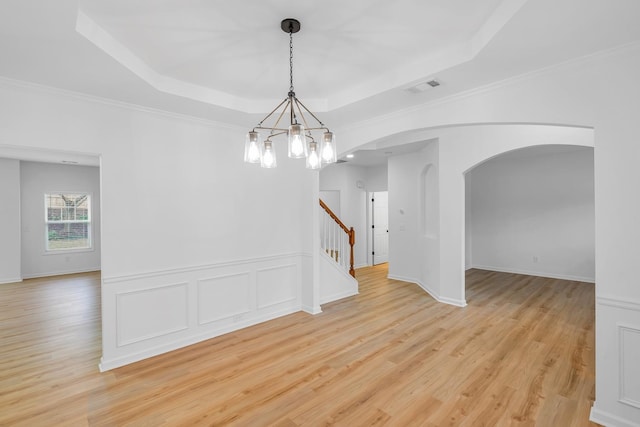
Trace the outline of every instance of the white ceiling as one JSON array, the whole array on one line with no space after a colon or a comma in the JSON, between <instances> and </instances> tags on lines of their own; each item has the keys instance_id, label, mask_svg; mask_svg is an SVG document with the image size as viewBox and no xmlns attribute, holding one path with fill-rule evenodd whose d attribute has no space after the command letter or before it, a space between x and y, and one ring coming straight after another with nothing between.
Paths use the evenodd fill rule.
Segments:
<instances>
[{"instance_id":1,"label":"white ceiling","mask_svg":"<svg viewBox=\"0 0 640 427\"><path fill-rule=\"evenodd\" d=\"M294 82L297 95L332 128L447 96L597 52L640 40L640 0L360 0L315 2L311 0L54 0L1 0L0 5L0 76L247 127L254 125L261 113L268 112L288 91L288 36L278 27L282 18L295 17L302 22L302 31L294 36ZM442 82L441 86L415 95L405 89L434 77Z\"/></svg>"},{"instance_id":2,"label":"white ceiling","mask_svg":"<svg viewBox=\"0 0 640 427\"><path fill-rule=\"evenodd\" d=\"M294 36L295 80L305 100L321 111L347 104L412 81L417 77L440 71L443 65L452 66L469 59L482 45L480 38L495 32L506 20L503 4L522 3L511 0L397 0L390 2L363 0L325 0L321 7L310 1L265 0L252 2L185 0L163 1L81 0L78 29L81 33L152 84L162 79L163 90L188 94L184 82L198 87L200 94L194 95L231 108L262 112L287 94L289 83L289 36L279 28L282 18L292 17L300 20L303 29Z\"/></svg>"}]
</instances>

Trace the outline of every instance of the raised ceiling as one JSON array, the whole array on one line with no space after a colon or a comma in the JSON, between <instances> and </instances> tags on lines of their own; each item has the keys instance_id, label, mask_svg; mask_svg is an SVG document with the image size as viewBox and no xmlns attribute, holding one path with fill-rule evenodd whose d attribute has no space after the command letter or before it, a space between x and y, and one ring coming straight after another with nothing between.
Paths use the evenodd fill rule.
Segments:
<instances>
[{"instance_id":1,"label":"raised ceiling","mask_svg":"<svg viewBox=\"0 0 640 427\"><path fill-rule=\"evenodd\" d=\"M483 45L516 11L515 7L504 8L514 0L397 0L390 2L363 0L328 0L323 2L268 0L244 2L188 0L148 1L112 0L82 0L78 17L78 31L158 89L240 110L262 112L287 94L289 83L289 37L279 28L282 18L292 17L301 20L302 30L294 36L294 80L305 100L318 110L334 109L408 83L471 59Z\"/></svg>"},{"instance_id":2,"label":"raised ceiling","mask_svg":"<svg viewBox=\"0 0 640 427\"><path fill-rule=\"evenodd\" d=\"M288 91L288 36L278 28L281 18L294 17L302 22L302 31L294 36L294 80L297 96L335 128L420 103L428 102L577 58L640 40L640 1L634 0L443 0L349 1L273 0L231 1L213 0L1 0L0 5L0 76L114 100L249 127L258 115L269 111ZM440 87L415 94L405 89L435 77L443 83Z\"/></svg>"}]
</instances>

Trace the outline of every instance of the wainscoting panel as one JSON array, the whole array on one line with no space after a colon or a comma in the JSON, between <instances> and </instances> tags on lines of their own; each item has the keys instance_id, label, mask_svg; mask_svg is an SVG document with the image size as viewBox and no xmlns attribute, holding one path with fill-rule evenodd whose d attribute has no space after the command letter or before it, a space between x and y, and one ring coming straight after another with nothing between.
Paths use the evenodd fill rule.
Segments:
<instances>
[{"instance_id":1,"label":"wainscoting panel","mask_svg":"<svg viewBox=\"0 0 640 427\"><path fill-rule=\"evenodd\" d=\"M301 296L303 283L312 283L311 277L303 282L302 273L302 261L304 254L296 253L228 262L223 263L113 277L102 277L103 353L100 365L102 371L112 369L236 330L298 311L302 308Z\"/></svg>"},{"instance_id":2,"label":"wainscoting panel","mask_svg":"<svg viewBox=\"0 0 640 427\"><path fill-rule=\"evenodd\" d=\"M188 283L179 283L138 290L118 292L116 296L117 326L117 343L118 347L127 345L184 330L188 328L187 303ZM150 311L149 307L154 307Z\"/></svg>"},{"instance_id":3,"label":"wainscoting panel","mask_svg":"<svg viewBox=\"0 0 640 427\"><path fill-rule=\"evenodd\" d=\"M620 362L619 372L620 382L620 402L633 406L640 409L640 328L624 325L619 325L619 340Z\"/></svg>"},{"instance_id":4,"label":"wainscoting panel","mask_svg":"<svg viewBox=\"0 0 640 427\"><path fill-rule=\"evenodd\" d=\"M596 336L598 343L596 347L596 399L592 408L590 420L606 426L635 427L640 426L640 366L639 362L640 348L640 302L612 295L596 295L596 317L598 330Z\"/></svg>"},{"instance_id":5,"label":"wainscoting panel","mask_svg":"<svg viewBox=\"0 0 640 427\"><path fill-rule=\"evenodd\" d=\"M197 298L198 302L198 324L201 325L223 319L241 315L250 312L253 308L252 300L251 296L252 292L252 287L250 281L250 275L247 271L242 273L197 280L198 288Z\"/></svg>"},{"instance_id":6,"label":"wainscoting panel","mask_svg":"<svg viewBox=\"0 0 640 427\"><path fill-rule=\"evenodd\" d=\"M257 304L260 309L294 301L298 298L298 294L296 287L296 282L298 266L293 264L262 269L257 272L257 285L258 289L257 296Z\"/></svg>"}]
</instances>

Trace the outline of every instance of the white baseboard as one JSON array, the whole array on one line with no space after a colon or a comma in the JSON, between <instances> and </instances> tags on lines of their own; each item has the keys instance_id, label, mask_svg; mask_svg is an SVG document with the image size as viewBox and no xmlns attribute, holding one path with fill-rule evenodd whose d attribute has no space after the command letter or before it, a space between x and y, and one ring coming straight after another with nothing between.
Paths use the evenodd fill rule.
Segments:
<instances>
[{"instance_id":1,"label":"white baseboard","mask_svg":"<svg viewBox=\"0 0 640 427\"><path fill-rule=\"evenodd\" d=\"M302 311L303 311L309 314L314 315L322 313L322 310L320 306L313 307L305 305L302 306Z\"/></svg>"},{"instance_id":2,"label":"white baseboard","mask_svg":"<svg viewBox=\"0 0 640 427\"><path fill-rule=\"evenodd\" d=\"M59 271L42 273L30 274L23 275L23 279L30 279L35 278L50 277L64 275L72 274L87 273L93 272L100 271L100 266L86 269L82 269L78 270L76 269L64 271Z\"/></svg>"},{"instance_id":3,"label":"white baseboard","mask_svg":"<svg viewBox=\"0 0 640 427\"><path fill-rule=\"evenodd\" d=\"M595 283L595 279L592 277L586 277L551 273L536 271L531 271L527 270L506 268L474 264L469 268L492 271L508 273L525 275L543 277L564 280L573 281L577 281L589 283Z\"/></svg>"},{"instance_id":4,"label":"white baseboard","mask_svg":"<svg viewBox=\"0 0 640 427\"><path fill-rule=\"evenodd\" d=\"M640 425L637 420L628 420L612 414L600 410L596 407L596 403L591 409L590 416L590 421L609 427L639 427Z\"/></svg>"},{"instance_id":5,"label":"white baseboard","mask_svg":"<svg viewBox=\"0 0 640 427\"><path fill-rule=\"evenodd\" d=\"M292 308L262 316L255 317L250 319L210 331L206 333L197 335L193 335L186 338L166 343L162 345L146 349L140 352L128 354L122 357L106 360L102 357L99 364L99 370L102 372L120 367L129 364L185 347L241 329L248 327L300 311L298 308Z\"/></svg>"},{"instance_id":6,"label":"white baseboard","mask_svg":"<svg viewBox=\"0 0 640 427\"><path fill-rule=\"evenodd\" d=\"M397 276L389 274L388 278L417 284L421 288L437 301L441 303L452 305L458 307L464 307L467 305L466 301L454 299L446 297L442 297L437 294L432 288L418 280L417 279L400 276Z\"/></svg>"},{"instance_id":7,"label":"white baseboard","mask_svg":"<svg viewBox=\"0 0 640 427\"><path fill-rule=\"evenodd\" d=\"M18 283L23 281L23 278L19 277L15 277L17 278L8 278L0 279L0 284Z\"/></svg>"},{"instance_id":8,"label":"white baseboard","mask_svg":"<svg viewBox=\"0 0 640 427\"><path fill-rule=\"evenodd\" d=\"M325 297L320 300L320 304L322 305L327 303L332 302L345 298L353 296L360 294L357 288L354 290L349 290L328 296Z\"/></svg>"}]
</instances>

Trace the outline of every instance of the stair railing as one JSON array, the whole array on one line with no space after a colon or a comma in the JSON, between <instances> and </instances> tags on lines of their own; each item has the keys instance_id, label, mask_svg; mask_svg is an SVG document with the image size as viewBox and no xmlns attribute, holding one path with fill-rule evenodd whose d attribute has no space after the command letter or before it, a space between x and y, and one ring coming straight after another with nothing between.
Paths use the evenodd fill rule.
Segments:
<instances>
[{"instance_id":1,"label":"stair railing","mask_svg":"<svg viewBox=\"0 0 640 427\"><path fill-rule=\"evenodd\" d=\"M321 246L323 250L343 268L353 277L355 277L354 262L354 252L353 248L355 243L355 231L353 227L347 228L345 224L338 218L324 202L320 198L319 202L322 209L321 214ZM350 253L347 262L347 258L344 253L348 244Z\"/></svg>"}]
</instances>

